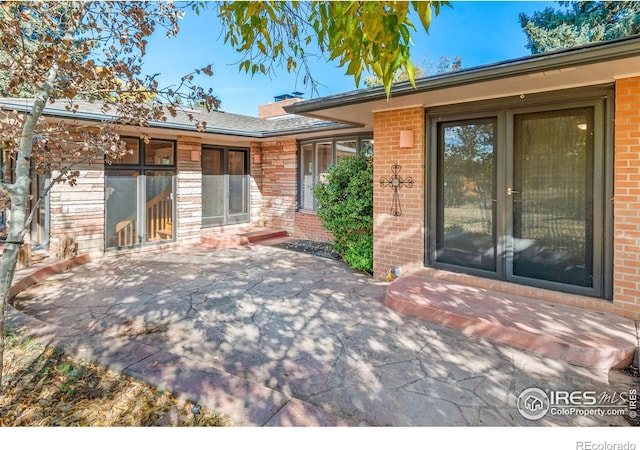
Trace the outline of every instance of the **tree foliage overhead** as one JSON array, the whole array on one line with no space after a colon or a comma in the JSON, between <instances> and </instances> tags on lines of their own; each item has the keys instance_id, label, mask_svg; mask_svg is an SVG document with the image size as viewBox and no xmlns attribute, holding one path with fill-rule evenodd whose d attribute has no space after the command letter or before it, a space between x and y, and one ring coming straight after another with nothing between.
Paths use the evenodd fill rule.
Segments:
<instances>
[{"instance_id":1,"label":"tree foliage overhead","mask_svg":"<svg viewBox=\"0 0 640 450\"><path fill-rule=\"evenodd\" d=\"M427 58L423 64L415 65L415 72L414 72L416 79L427 76L459 71L462 65L462 60L460 56L453 57L445 56L441 56L437 63ZM394 75L392 81L393 85L399 82L410 81L407 72L400 68ZM364 82L365 86L370 87L383 86L383 81L380 77L374 76L369 77L365 77Z\"/></svg>"},{"instance_id":2,"label":"tree foliage overhead","mask_svg":"<svg viewBox=\"0 0 640 450\"><path fill-rule=\"evenodd\" d=\"M122 155L126 150L118 134L118 126L125 125L143 128L177 114L179 102L204 105L207 109L218 108L219 102L211 89L205 90L193 82L196 74L213 75L211 64L188 73L166 89L159 86L155 75L144 74L143 65L149 37L160 31L170 38L178 33L180 20L188 7L198 14L210 8L216 12L214 19L222 24L225 43L242 53L239 68L252 73L270 73L281 66L290 71L304 70L308 81L313 83L306 50L312 43L330 61L335 61L359 82L363 74L371 72L380 77L389 96L394 74L402 68L413 83L415 71L410 59L411 34L419 29L410 20L410 12L415 12L424 30L428 30L432 18L447 1L377 2L357 1L325 2L199 2L175 4L169 2L79 1L7 1L0 3L0 95L8 97L29 96L30 100L21 102L27 113L0 108L0 148L11 162L12 176L0 182L0 194L10 200L11 214L5 248L0 263L0 368L2 367L4 314L19 252L38 204L29 206L31 179L35 172L49 175L51 183L38 202L42 200L55 183L67 182L73 185L78 175L77 164L109 161ZM45 108L52 103L64 106L69 113L77 113L83 101L98 105L109 120L88 124L79 120L45 119ZM207 126L188 113L197 129L202 130Z\"/></svg>"},{"instance_id":3,"label":"tree foliage overhead","mask_svg":"<svg viewBox=\"0 0 640 450\"><path fill-rule=\"evenodd\" d=\"M316 84L309 69L307 49L312 43L331 61L337 62L340 67L346 67L346 74L353 76L358 86L364 73L372 73L381 79L386 91L389 96L395 74L400 70L405 72L409 81L414 82L415 70L410 58L411 34L419 30L410 18L411 12L415 12L420 21L420 27L428 32L433 15L438 15L442 5L450 6L448 1L415 1L407 2L385 1L366 1L250 2L222 2L219 6L219 16L225 29L225 41L243 54L239 67L249 73L271 73L275 67L284 67L289 71L297 71L299 64L303 65L305 83Z\"/></svg>"},{"instance_id":4,"label":"tree foliage overhead","mask_svg":"<svg viewBox=\"0 0 640 450\"><path fill-rule=\"evenodd\" d=\"M0 66L2 95L13 97L29 95L32 99L19 102L28 107L28 114L0 107L0 148L5 158L5 168L11 167L12 173L0 182L0 194L10 202L11 213L5 247L0 263L0 368L2 364L4 347L3 332L5 310L20 248L27 234L37 203L29 208L31 179L35 172L51 176L51 186L63 182L74 184L78 175L77 164L116 158L126 150L117 133L117 125L147 126L150 120L163 120L176 109L149 99L179 95L206 99L210 107L217 107L217 98L192 83L193 74L186 74L174 89L161 90L154 76L144 75L142 64L148 37L160 30L168 37L176 35L183 11L170 3L158 2L10 2L0 3ZM44 120L44 109L53 102L72 113L79 110L79 100L96 103L110 120L90 124L72 120ZM211 73L211 67L204 67L200 72Z\"/></svg>"},{"instance_id":5,"label":"tree foliage overhead","mask_svg":"<svg viewBox=\"0 0 640 450\"><path fill-rule=\"evenodd\" d=\"M548 8L535 12L530 16L521 13L519 17L521 26L528 39L527 47L534 54L573 47L590 43L609 40L632 35L640 33L640 2L634 1L559 1L560 9Z\"/></svg>"}]
</instances>

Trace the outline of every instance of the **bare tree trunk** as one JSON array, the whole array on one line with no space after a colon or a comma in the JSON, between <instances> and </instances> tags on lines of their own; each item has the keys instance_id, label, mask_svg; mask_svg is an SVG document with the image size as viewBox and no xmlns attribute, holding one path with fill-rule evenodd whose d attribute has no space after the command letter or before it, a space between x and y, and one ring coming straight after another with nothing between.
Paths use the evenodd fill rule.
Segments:
<instances>
[{"instance_id":1,"label":"bare tree trunk","mask_svg":"<svg viewBox=\"0 0 640 450\"><path fill-rule=\"evenodd\" d=\"M26 118L21 135L18 153L16 159L15 176L16 182L9 187L11 204L11 212L7 242L0 264L0 392L3 388L2 382L5 344L4 333L4 328L7 304L10 299L10 290L15 272L18 256L24 237L28 231L26 227L27 206L31 183L31 161L33 141L39 137L35 134L36 127L52 91L54 82L58 74L58 65L54 64L49 71L47 78L36 98L30 115Z\"/></svg>"}]
</instances>

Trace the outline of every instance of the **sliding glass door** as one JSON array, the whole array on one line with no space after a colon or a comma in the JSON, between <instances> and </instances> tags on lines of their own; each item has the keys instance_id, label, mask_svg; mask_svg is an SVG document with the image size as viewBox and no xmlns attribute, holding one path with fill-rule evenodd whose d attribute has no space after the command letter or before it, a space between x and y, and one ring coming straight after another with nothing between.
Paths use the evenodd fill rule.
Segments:
<instances>
[{"instance_id":1,"label":"sliding glass door","mask_svg":"<svg viewBox=\"0 0 640 450\"><path fill-rule=\"evenodd\" d=\"M604 295L604 258L605 208L603 127L597 125L603 116L601 104L596 102L584 102L587 106L548 110L507 110L491 116L474 119L439 120L432 123L436 155L430 156L433 163L429 243L430 262L436 267L559 290L600 296Z\"/></svg>"},{"instance_id":2,"label":"sliding glass door","mask_svg":"<svg viewBox=\"0 0 640 450\"><path fill-rule=\"evenodd\" d=\"M249 171L248 150L212 147L202 149L202 219L204 227L243 223L250 222Z\"/></svg>"}]
</instances>

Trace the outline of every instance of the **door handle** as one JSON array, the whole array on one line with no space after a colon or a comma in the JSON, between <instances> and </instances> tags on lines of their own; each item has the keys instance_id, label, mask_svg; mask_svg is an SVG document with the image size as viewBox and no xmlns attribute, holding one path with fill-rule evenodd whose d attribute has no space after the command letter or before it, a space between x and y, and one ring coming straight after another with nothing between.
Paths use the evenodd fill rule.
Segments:
<instances>
[{"instance_id":1,"label":"door handle","mask_svg":"<svg viewBox=\"0 0 640 450\"><path fill-rule=\"evenodd\" d=\"M512 196L514 194L518 194L521 192L512 189L510 186L507 190L507 195Z\"/></svg>"}]
</instances>

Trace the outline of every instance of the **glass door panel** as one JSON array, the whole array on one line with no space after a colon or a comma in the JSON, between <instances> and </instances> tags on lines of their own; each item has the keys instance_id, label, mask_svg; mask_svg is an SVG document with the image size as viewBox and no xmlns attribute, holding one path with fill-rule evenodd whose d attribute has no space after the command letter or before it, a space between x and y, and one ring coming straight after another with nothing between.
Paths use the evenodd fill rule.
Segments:
<instances>
[{"instance_id":1,"label":"glass door panel","mask_svg":"<svg viewBox=\"0 0 640 450\"><path fill-rule=\"evenodd\" d=\"M246 223L250 221L249 170L249 150L239 149L217 148L204 148L202 152L202 198L203 204L202 215L203 227L230 224Z\"/></svg>"},{"instance_id":2,"label":"glass door panel","mask_svg":"<svg viewBox=\"0 0 640 450\"><path fill-rule=\"evenodd\" d=\"M437 239L436 260L439 262L492 271L496 271L496 228L495 224L496 206L495 133L496 123L495 119L480 119L471 121L440 123L438 131L438 172Z\"/></svg>"},{"instance_id":3,"label":"glass door panel","mask_svg":"<svg viewBox=\"0 0 640 450\"><path fill-rule=\"evenodd\" d=\"M247 156L247 152L242 150L229 150L228 159L229 188L228 201L228 207L229 221L233 223L244 222L249 221L248 197Z\"/></svg>"},{"instance_id":4,"label":"glass door panel","mask_svg":"<svg viewBox=\"0 0 640 450\"><path fill-rule=\"evenodd\" d=\"M517 115L514 122L513 187L507 191L512 201L513 227L513 275L549 281L589 287L593 284L593 107L558 111Z\"/></svg>"},{"instance_id":5,"label":"glass door panel","mask_svg":"<svg viewBox=\"0 0 640 450\"><path fill-rule=\"evenodd\" d=\"M202 154L202 200L203 226L207 226L220 225L224 223L225 198L223 160L223 149L203 149Z\"/></svg>"},{"instance_id":6,"label":"glass door panel","mask_svg":"<svg viewBox=\"0 0 640 450\"><path fill-rule=\"evenodd\" d=\"M174 173L167 171L147 171L145 174L145 207L144 211L146 222L146 242L154 242L169 241L173 240L173 199Z\"/></svg>"},{"instance_id":7,"label":"glass door panel","mask_svg":"<svg viewBox=\"0 0 640 450\"><path fill-rule=\"evenodd\" d=\"M133 246L139 244L140 238L138 231L138 210L137 206L138 192L138 171L132 170L123 170L121 171L109 171L106 176L105 185L106 223L105 244L106 248L120 248Z\"/></svg>"}]
</instances>

